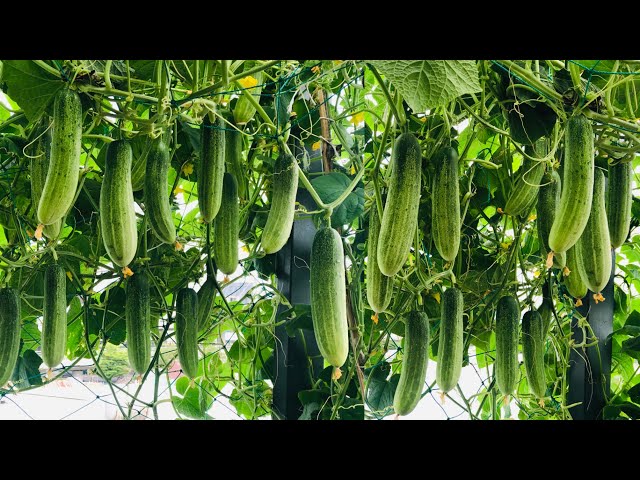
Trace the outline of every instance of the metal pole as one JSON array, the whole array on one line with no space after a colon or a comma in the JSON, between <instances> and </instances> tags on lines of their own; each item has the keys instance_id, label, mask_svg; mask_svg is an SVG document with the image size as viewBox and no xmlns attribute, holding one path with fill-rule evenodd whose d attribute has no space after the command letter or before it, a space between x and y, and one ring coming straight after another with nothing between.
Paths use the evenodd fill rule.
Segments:
<instances>
[{"instance_id":1,"label":"metal pole","mask_svg":"<svg viewBox=\"0 0 640 480\"><path fill-rule=\"evenodd\" d=\"M586 317L598 341L597 346L576 349L572 349L569 361L569 389L567 397L567 404L581 403L569 410L574 420L588 420L601 419L603 410L610 395L610 381L612 358L612 346L609 336L613 330L614 292L614 280L616 255L613 249L612 254L612 272L608 283L602 293L605 298L605 302L595 303L590 291L583 300L583 305L578 308L578 312ZM574 318L572 325L573 338L576 343L581 343L583 339L582 332Z\"/></svg>"}]
</instances>

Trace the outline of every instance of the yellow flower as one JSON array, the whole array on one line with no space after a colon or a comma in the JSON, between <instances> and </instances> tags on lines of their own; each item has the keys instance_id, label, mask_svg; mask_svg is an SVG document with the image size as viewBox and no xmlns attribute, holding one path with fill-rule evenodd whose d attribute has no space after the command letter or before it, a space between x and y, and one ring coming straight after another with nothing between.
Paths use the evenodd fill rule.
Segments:
<instances>
[{"instance_id":1,"label":"yellow flower","mask_svg":"<svg viewBox=\"0 0 640 480\"><path fill-rule=\"evenodd\" d=\"M529 221L533 221L537 219L537 214L533 213L529 215L528 220Z\"/></svg>"},{"instance_id":2,"label":"yellow flower","mask_svg":"<svg viewBox=\"0 0 640 480\"><path fill-rule=\"evenodd\" d=\"M360 123L364 122L364 112L361 112L351 116L350 123L352 123L354 125L360 124Z\"/></svg>"},{"instance_id":3,"label":"yellow flower","mask_svg":"<svg viewBox=\"0 0 640 480\"><path fill-rule=\"evenodd\" d=\"M334 369L332 373L332 380L337 380L342 377L342 372L340 368L338 367L334 367Z\"/></svg>"},{"instance_id":4,"label":"yellow flower","mask_svg":"<svg viewBox=\"0 0 640 480\"><path fill-rule=\"evenodd\" d=\"M321 69L320 66L317 65L313 67L312 66L311 71L315 74L316 74L320 73Z\"/></svg>"},{"instance_id":5,"label":"yellow flower","mask_svg":"<svg viewBox=\"0 0 640 480\"><path fill-rule=\"evenodd\" d=\"M534 273L534 278L538 278L540 276L540 272L539 270L535 270Z\"/></svg>"},{"instance_id":6,"label":"yellow flower","mask_svg":"<svg viewBox=\"0 0 640 480\"><path fill-rule=\"evenodd\" d=\"M431 296L436 300L438 304L440 304L441 298L441 296L439 292L436 292L431 294Z\"/></svg>"},{"instance_id":7,"label":"yellow flower","mask_svg":"<svg viewBox=\"0 0 640 480\"><path fill-rule=\"evenodd\" d=\"M318 141L312 144L312 150L315 150L313 151L320 149L321 145L321 141Z\"/></svg>"},{"instance_id":8,"label":"yellow flower","mask_svg":"<svg viewBox=\"0 0 640 480\"><path fill-rule=\"evenodd\" d=\"M376 312L371 316L371 320L377 325L379 320L378 313Z\"/></svg>"},{"instance_id":9,"label":"yellow flower","mask_svg":"<svg viewBox=\"0 0 640 480\"><path fill-rule=\"evenodd\" d=\"M258 84L258 80L252 76L248 76L238 80L238 83L244 88L250 88L255 86Z\"/></svg>"},{"instance_id":10,"label":"yellow flower","mask_svg":"<svg viewBox=\"0 0 640 480\"><path fill-rule=\"evenodd\" d=\"M71 272L70 271L66 271L66 274L69 279L69 280L73 280L73 277Z\"/></svg>"},{"instance_id":11,"label":"yellow flower","mask_svg":"<svg viewBox=\"0 0 640 480\"><path fill-rule=\"evenodd\" d=\"M123 266L122 272L124 276L125 279L129 277L134 275L134 274L127 265L124 268Z\"/></svg>"},{"instance_id":12,"label":"yellow flower","mask_svg":"<svg viewBox=\"0 0 640 480\"><path fill-rule=\"evenodd\" d=\"M191 162L187 163L182 167L183 174L190 175L193 173L194 169L194 164Z\"/></svg>"},{"instance_id":13,"label":"yellow flower","mask_svg":"<svg viewBox=\"0 0 640 480\"><path fill-rule=\"evenodd\" d=\"M502 242L501 241L500 245L502 249L507 250L508 250L511 244L510 243Z\"/></svg>"},{"instance_id":14,"label":"yellow flower","mask_svg":"<svg viewBox=\"0 0 640 480\"><path fill-rule=\"evenodd\" d=\"M182 185L178 185L174 190L174 194L177 195L184 192L183 186Z\"/></svg>"}]
</instances>

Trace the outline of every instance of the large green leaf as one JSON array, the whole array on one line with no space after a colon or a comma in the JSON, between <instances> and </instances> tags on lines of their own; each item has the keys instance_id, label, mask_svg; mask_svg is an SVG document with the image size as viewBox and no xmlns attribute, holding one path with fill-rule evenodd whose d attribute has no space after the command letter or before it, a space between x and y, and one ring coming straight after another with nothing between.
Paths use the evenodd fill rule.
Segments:
<instances>
[{"instance_id":1,"label":"large green leaf","mask_svg":"<svg viewBox=\"0 0 640 480\"><path fill-rule=\"evenodd\" d=\"M336 228L350 223L364 212L364 190L360 183L333 212L331 219L332 227ZM320 176L312 180L312 185L324 203L330 203L338 198L347 188L352 181L346 174L339 172L332 172L325 175Z\"/></svg>"},{"instance_id":2,"label":"large green leaf","mask_svg":"<svg viewBox=\"0 0 640 480\"><path fill-rule=\"evenodd\" d=\"M50 73L30 60L5 60L3 79L8 87L7 94L19 104L27 117L31 122L35 122L41 115L53 97L64 85L61 79Z\"/></svg>"},{"instance_id":3,"label":"large green leaf","mask_svg":"<svg viewBox=\"0 0 640 480\"><path fill-rule=\"evenodd\" d=\"M428 109L439 107L464 94L477 92L481 90L478 77L476 62L472 60L375 60L370 62L386 77L399 92L414 112L421 113Z\"/></svg>"}]
</instances>

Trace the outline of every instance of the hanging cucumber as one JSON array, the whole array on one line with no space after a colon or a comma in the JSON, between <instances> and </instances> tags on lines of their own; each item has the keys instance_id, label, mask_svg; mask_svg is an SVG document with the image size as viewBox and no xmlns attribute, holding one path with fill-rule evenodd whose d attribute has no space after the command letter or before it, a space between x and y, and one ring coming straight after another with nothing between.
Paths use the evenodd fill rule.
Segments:
<instances>
[{"instance_id":1,"label":"hanging cucumber","mask_svg":"<svg viewBox=\"0 0 640 480\"><path fill-rule=\"evenodd\" d=\"M344 259L344 254L341 237L334 228L325 227L316 232L312 247L310 262L310 286L312 319L315 337L321 354L328 363L335 367L341 367L345 362L349 351Z\"/></svg>"},{"instance_id":2,"label":"hanging cucumber","mask_svg":"<svg viewBox=\"0 0 640 480\"><path fill-rule=\"evenodd\" d=\"M545 163L540 161L532 160L526 157L523 164L516 174L518 179L514 182L513 187L504 209L505 214L515 216L526 216L528 215L536 200L545 168ZM547 139L543 137L534 144L534 156L541 159L547 155Z\"/></svg>"},{"instance_id":3,"label":"hanging cucumber","mask_svg":"<svg viewBox=\"0 0 640 480\"><path fill-rule=\"evenodd\" d=\"M432 234L435 245L442 258L451 263L455 261L459 248L461 228L459 190L458 152L452 147L448 146L441 149L433 158L435 169L432 190Z\"/></svg>"},{"instance_id":4,"label":"hanging cucumber","mask_svg":"<svg viewBox=\"0 0 640 480\"><path fill-rule=\"evenodd\" d=\"M20 312L20 300L18 291L12 288L0 288L0 388L10 379L19 355L21 331Z\"/></svg>"},{"instance_id":5,"label":"hanging cucumber","mask_svg":"<svg viewBox=\"0 0 640 480\"><path fill-rule=\"evenodd\" d=\"M176 302L176 314L175 333L179 359L183 373L188 377L193 379L197 376L198 370L198 302L197 293L191 288L183 288L178 291Z\"/></svg>"},{"instance_id":6,"label":"hanging cucumber","mask_svg":"<svg viewBox=\"0 0 640 480\"><path fill-rule=\"evenodd\" d=\"M48 172L38 206L38 221L44 225L50 225L62 219L71 207L75 196L79 175L79 166L82 142L82 107L79 95L74 91L64 88L57 93L54 101L53 114L53 121Z\"/></svg>"},{"instance_id":7,"label":"hanging cucumber","mask_svg":"<svg viewBox=\"0 0 640 480\"><path fill-rule=\"evenodd\" d=\"M216 263L219 270L228 275L233 274L238 266L239 216L239 206L237 192L237 184L233 175L228 172L224 174L222 193L222 202L218 213L214 221L215 232L214 251Z\"/></svg>"},{"instance_id":8,"label":"hanging cucumber","mask_svg":"<svg viewBox=\"0 0 640 480\"><path fill-rule=\"evenodd\" d=\"M609 166L608 189L607 217L611 243L614 249L620 247L625 241L629 233L631 217L631 208L633 201L631 186L632 188L633 169L631 160L626 162Z\"/></svg>"},{"instance_id":9,"label":"hanging cucumber","mask_svg":"<svg viewBox=\"0 0 640 480\"><path fill-rule=\"evenodd\" d=\"M580 256L581 262L577 265L581 270L582 277L590 290L595 293L594 298L604 301L601 292L608 282L611 275L612 266L611 245L605 203L605 177L601 170L597 168L595 175L592 204L588 222L580 239Z\"/></svg>"},{"instance_id":10,"label":"hanging cucumber","mask_svg":"<svg viewBox=\"0 0 640 480\"><path fill-rule=\"evenodd\" d=\"M37 215L37 211L39 203L46 180L50 161L50 153L51 135L49 130L36 142L31 154L30 162L32 203ZM64 221L64 217L48 225L44 226L43 231L44 235L51 240L57 239L60 233Z\"/></svg>"},{"instance_id":11,"label":"hanging cucumber","mask_svg":"<svg viewBox=\"0 0 640 480\"><path fill-rule=\"evenodd\" d=\"M567 265L568 274L564 275L563 282L570 295L577 299L582 299L587 295L588 288L583 277L581 265L582 261L581 254L581 239L567 251Z\"/></svg>"},{"instance_id":12,"label":"hanging cucumber","mask_svg":"<svg viewBox=\"0 0 640 480\"><path fill-rule=\"evenodd\" d=\"M367 240L367 266L366 285L367 299L370 307L376 314L382 312L387 309L391 301L393 290L393 278L382 274L377 263L377 250L380 226L380 222L377 207L374 201L371 207L370 214L368 239Z\"/></svg>"},{"instance_id":13,"label":"hanging cucumber","mask_svg":"<svg viewBox=\"0 0 640 480\"><path fill-rule=\"evenodd\" d=\"M457 287L451 287L444 292L441 305L441 316L438 351L438 360L436 372L436 382L442 392L446 393L453 389L457 384L460 376L463 360L463 318L464 302L462 293Z\"/></svg>"},{"instance_id":14,"label":"hanging cucumber","mask_svg":"<svg viewBox=\"0 0 640 480\"><path fill-rule=\"evenodd\" d=\"M561 180L557 170L553 170L544 174L542 180L542 184L538 192L537 207L537 229L540 247L540 252L545 259L550 251L548 242L552 224L553 224L560 201L561 187ZM566 261L566 252L560 252L553 256L553 265L557 268L564 268Z\"/></svg>"},{"instance_id":15,"label":"hanging cucumber","mask_svg":"<svg viewBox=\"0 0 640 480\"><path fill-rule=\"evenodd\" d=\"M567 123L565 134L565 144L562 187L560 202L549 236L550 256L557 253L565 252L577 242L586 226L591 208L594 182L594 135L590 121L583 115L570 117ZM551 262L548 258L546 266L551 266Z\"/></svg>"},{"instance_id":16,"label":"hanging cucumber","mask_svg":"<svg viewBox=\"0 0 640 480\"><path fill-rule=\"evenodd\" d=\"M294 219L296 195L298 184L298 169L296 161L292 154L281 153L275 163L272 181L272 191L270 209L261 240L262 246L267 254L275 253L285 245L291 233Z\"/></svg>"},{"instance_id":17,"label":"hanging cucumber","mask_svg":"<svg viewBox=\"0 0 640 480\"><path fill-rule=\"evenodd\" d=\"M233 114L236 125L242 126L250 122L256 113L256 109L244 93L240 92L240 94L233 110ZM263 85L263 71L252 73L251 77L255 80L254 86L248 88L248 91L259 104ZM247 61L246 64L245 69L249 69L254 67L256 61Z\"/></svg>"},{"instance_id":18,"label":"hanging cucumber","mask_svg":"<svg viewBox=\"0 0 640 480\"><path fill-rule=\"evenodd\" d=\"M242 202L248 200L247 189L248 191L247 178L247 167L243 159L243 134L230 125L225 125L225 155L226 171L232 173L236 179L238 184L238 195ZM230 115L229 121L233 123L233 117Z\"/></svg>"},{"instance_id":19,"label":"hanging cucumber","mask_svg":"<svg viewBox=\"0 0 640 480\"><path fill-rule=\"evenodd\" d=\"M411 133L404 133L397 138L393 149L391 164L391 173L388 183L389 189L381 223L377 252L378 265L382 273L387 276L393 276L401 269L408 256L411 245L415 236L421 188L421 169L422 161L420 145L416 136Z\"/></svg>"},{"instance_id":20,"label":"hanging cucumber","mask_svg":"<svg viewBox=\"0 0 640 480\"><path fill-rule=\"evenodd\" d=\"M412 412L420 401L422 392L425 386L425 382L429 357L429 321L427 316L424 312L412 311L405 318L405 333L403 341L403 360L401 373L394 396L393 406L397 415L405 416Z\"/></svg>"},{"instance_id":21,"label":"hanging cucumber","mask_svg":"<svg viewBox=\"0 0 640 480\"><path fill-rule=\"evenodd\" d=\"M544 322L539 312L535 310L530 310L525 313L522 320L522 340L523 360L528 383L530 391L538 398L542 399L545 395L546 391L545 368L544 363Z\"/></svg>"},{"instance_id":22,"label":"hanging cucumber","mask_svg":"<svg viewBox=\"0 0 640 480\"><path fill-rule=\"evenodd\" d=\"M111 142L108 147L99 202L101 231L105 249L113 262L120 267L126 267L131 263L136 254L138 238L133 192L131 185L131 174L132 152L130 144L123 140Z\"/></svg>"},{"instance_id":23,"label":"hanging cucumber","mask_svg":"<svg viewBox=\"0 0 640 480\"><path fill-rule=\"evenodd\" d=\"M519 366L518 365L518 342L519 332L518 326L520 318L520 308L517 300L514 296L508 295L504 295L498 302L496 310L496 324L495 328L496 340L495 363L495 376L498 387L504 396L509 395L515 390L518 379Z\"/></svg>"},{"instance_id":24,"label":"hanging cucumber","mask_svg":"<svg viewBox=\"0 0 640 480\"><path fill-rule=\"evenodd\" d=\"M126 280L126 300L125 307L126 333L128 356L130 366L139 374L144 376L150 363L151 351L151 343L150 302L150 291L148 278L143 271L139 271L134 275Z\"/></svg>"},{"instance_id":25,"label":"hanging cucumber","mask_svg":"<svg viewBox=\"0 0 640 480\"><path fill-rule=\"evenodd\" d=\"M205 223L209 223L217 216L222 200L222 186L225 169L225 124L222 118L217 115L214 123L210 122L208 116L205 117L201 130L201 151L198 166L198 180L197 184L198 196L198 202L202 218Z\"/></svg>"},{"instance_id":26,"label":"hanging cucumber","mask_svg":"<svg viewBox=\"0 0 640 480\"><path fill-rule=\"evenodd\" d=\"M43 317L41 341L43 362L49 367L52 368L58 365L64 357L66 351L67 333L67 317L66 310L67 306L66 297L66 282L67 276L64 268L57 264L52 264L47 267L45 272Z\"/></svg>"},{"instance_id":27,"label":"hanging cucumber","mask_svg":"<svg viewBox=\"0 0 640 480\"><path fill-rule=\"evenodd\" d=\"M146 167L146 175L144 188L146 213L152 230L157 237L164 243L172 244L176 243L176 232L170 202L168 190L168 173L170 162L169 150L165 142L161 138L157 138L153 143L147 158Z\"/></svg>"}]
</instances>

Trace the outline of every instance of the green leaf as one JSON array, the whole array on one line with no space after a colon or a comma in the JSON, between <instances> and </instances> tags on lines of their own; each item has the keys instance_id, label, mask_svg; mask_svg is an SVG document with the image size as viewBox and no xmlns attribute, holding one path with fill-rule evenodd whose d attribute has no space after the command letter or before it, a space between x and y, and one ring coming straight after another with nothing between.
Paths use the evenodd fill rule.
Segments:
<instances>
[{"instance_id":1,"label":"green leaf","mask_svg":"<svg viewBox=\"0 0 640 480\"><path fill-rule=\"evenodd\" d=\"M382 412L393 404L393 399L399 378L399 374L393 375L388 381L387 378L391 370L391 364L385 362L373 368L369 375L366 402L373 411Z\"/></svg>"},{"instance_id":2,"label":"green leaf","mask_svg":"<svg viewBox=\"0 0 640 480\"><path fill-rule=\"evenodd\" d=\"M375 60L370 62L384 75L399 92L414 112L421 113L428 109L444 106L450 101L464 94L479 92L481 88L478 77L476 62L472 60Z\"/></svg>"},{"instance_id":3,"label":"green leaf","mask_svg":"<svg viewBox=\"0 0 640 480\"><path fill-rule=\"evenodd\" d=\"M640 383L638 383L627 391L627 393L631 400L635 403L640 404Z\"/></svg>"},{"instance_id":4,"label":"green leaf","mask_svg":"<svg viewBox=\"0 0 640 480\"><path fill-rule=\"evenodd\" d=\"M5 60L3 79L6 83L8 87L7 92L10 97L20 105L30 122L35 122L41 115L53 97L64 85L60 78L56 77L39 66L31 60Z\"/></svg>"},{"instance_id":5,"label":"green leaf","mask_svg":"<svg viewBox=\"0 0 640 480\"><path fill-rule=\"evenodd\" d=\"M332 227L337 228L341 226L349 224L364 212L364 204L365 200L364 189L360 183L356 187L338 207L334 209L331 219ZM348 176L340 172L331 172L331 173L317 177L311 181L314 188L324 203L327 204L335 200L345 191L352 181Z\"/></svg>"}]
</instances>

